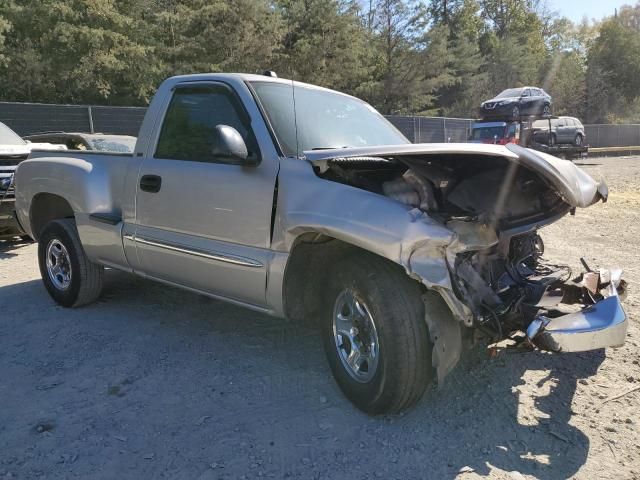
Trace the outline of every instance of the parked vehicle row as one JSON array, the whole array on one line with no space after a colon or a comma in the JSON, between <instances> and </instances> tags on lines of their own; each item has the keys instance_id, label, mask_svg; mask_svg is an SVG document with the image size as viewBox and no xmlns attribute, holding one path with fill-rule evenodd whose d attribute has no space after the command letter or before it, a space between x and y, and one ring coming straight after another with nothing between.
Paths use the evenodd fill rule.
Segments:
<instances>
[{"instance_id":1,"label":"parked vehicle row","mask_svg":"<svg viewBox=\"0 0 640 480\"><path fill-rule=\"evenodd\" d=\"M514 121L477 121L472 125L469 140L472 143L501 144L499 145L516 144L569 159L587 154L588 150L584 127L578 119L571 117L547 117L549 118L532 121L531 119Z\"/></svg>"},{"instance_id":2,"label":"parked vehicle row","mask_svg":"<svg viewBox=\"0 0 640 480\"><path fill-rule=\"evenodd\" d=\"M137 138L130 136L95 134L52 132L30 135L22 138L5 124L0 123L0 239L16 237L20 236L26 238L25 234L17 222L15 216L14 185L13 181L15 171L19 163L28 158L33 150L90 150L119 153L132 153Z\"/></svg>"},{"instance_id":3,"label":"parked vehicle row","mask_svg":"<svg viewBox=\"0 0 640 480\"><path fill-rule=\"evenodd\" d=\"M59 132L46 132L25 136L23 139L31 141L65 145L68 150L88 150L118 153L131 153L135 147L136 137L124 135L111 135L99 133L81 133Z\"/></svg>"},{"instance_id":4,"label":"parked vehicle row","mask_svg":"<svg viewBox=\"0 0 640 480\"><path fill-rule=\"evenodd\" d=\"M14 192L13 178L16 168L19 163L27 158L31 151L35 149L52 150L62 150L67 148L61 145L55 145L48 143L34 143L24 140L16 133L3 123L0 122L0 239L24 235L24 233L19 227L15 219Z\"/></svg>"},{"instance_id":5,"label":"parked vehicle row","mask_svg":"<svg viewBox=\"0 0 640 480\"><path fill-rule=\"evenodd\" d=\"M160 86L145 116L133 153L64 151L34 153L19 165L16 175L16 209L24 230L39 242L38 255L43 283L53 299L65 307L78 307L100 297L105 267L116 268L291 320L318 320L328 361L339 387L358 408L370 413L400 412L417 402L429 382L444 379L478 337L496 341L515 331L527 332L522 345L561 353L623 345L628 323L618 295L625 289L619 270L586 271L584 283L572 281L565 266L544 262L538 230L571 212L607 200L608 188L573 164L518 145L454 144L412 144L371 106L351 96L311 85L259 75L203 74L170 78ZM576 311L567 315L567 303Z\"/></svg>"}]
</instances>

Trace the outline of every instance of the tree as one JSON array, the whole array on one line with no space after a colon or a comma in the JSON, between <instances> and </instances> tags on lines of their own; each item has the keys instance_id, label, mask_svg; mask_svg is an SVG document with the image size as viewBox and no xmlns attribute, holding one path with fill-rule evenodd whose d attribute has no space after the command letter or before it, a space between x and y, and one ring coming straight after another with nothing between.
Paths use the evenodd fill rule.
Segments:
<instances>
[{"instance_id":1,"label":"tree","mask_svg":"<svg viewBox=\"0 0 640 480\"><path fill-rule=\"evenodd\" d=\"M277 0L275 4L284 24L284 33L275 64L281 73L292 78L342 90L352 92L370 77L372 69L372 54L369 45L370 35L360 16L357 2L350 0Z\"/></svg>"},{"instance_id":2,"label":"tree","mask_svg":"<svg viewBox=\"0 0 640 480\"><path fill-rule=\"evenodd\" d=\"M37 2L17 0L12 3L3 5L0 11L12 24L11 34L4 39L9 59L2 73L7 84L2 96L17 100L71 102L87 101L98 102L113 102L126 104L146 102L155 88L154 66L149 60L153 48L137 42L131 38L131 33L136 31L136 21L123 11L123 4L114 0L45 0Z\"/></svg>"},{"instance_id":3,"label":"tree","mask_svg":"<svg viewBox=\"0 0 640 480\"><path fill-rule=\"evenodd\" d=\"M481 102L494 94L489 87L488 80L489 76L484 69L485 59L481 54L477 43L469 40L466 36L453 37L449 42L450 59L449 68L454 81L441 91L439 101L441 115L457 117L474 117Z\"/></svg>"},{"instance_id":4,"label":"tree","mask_svg":"<svg viewBox=\"0 0 640 480\"><path fill-rule=\"evenodd\" d=\"M4 55L5 47L5 43L6 35L10 32L11 28L11 24L7 18L0 14L0 66L5 64L8 58Z\"/></svg>"},{"instance_id":5,"label":"tree","mask_svg":"<svg viewBox=\"0 0 640 480\"><path fill-rule=\"evenodd\" d=\"M416 47L426 28L426 7L421 3L416 3L399 0L378 0L375 5L373 46L376 54L375 59L376 64L372 79L357 90L385 114L399 113L423 110L428 99L424 97L420 84L424 77L420 55Z\"/></svg>"},{"instance_id":6,"label":"tree","mask_svg":"<svg viewBox=\"0 0 640 480\"><path fill-rule=\"evenodd\" d=\"M554 104L554 113L558 115L565 115L583 117L587 112L585 106L586 84L586 69L584 60L578 52L572 51L557 52L553 60L551 70L553 74L545 87L552 96Z\"/></svg>"},{"instance_id":7,"label":"tree","mask_svg":"<svg viewBox=\"0 0 640 480\"><path fill-rule=\"evenodd\" d=\"M202 72L237 71L254 73L271 68L276 56L276 50L281 38L281 20L267 0L236 0L232 2L224 0L163 0L158 6L150 6L147 16L156 46L156 53L162 65L163 76Z\"/></svg>"}]
</instances>

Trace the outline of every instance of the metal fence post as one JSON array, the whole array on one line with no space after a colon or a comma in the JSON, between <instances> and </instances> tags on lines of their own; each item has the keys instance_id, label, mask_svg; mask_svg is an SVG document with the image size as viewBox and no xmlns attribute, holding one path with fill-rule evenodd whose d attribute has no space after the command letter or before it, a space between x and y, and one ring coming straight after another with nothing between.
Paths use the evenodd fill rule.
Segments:
<instances>
[{"instance_id":1,"label":"metal fence post","mask_svg":"<svg viewBox=\"0 0 640 480\"><path fill-rule=\"evenodd\" d=\"M87 107L88 112L88 116L90 129L90 133L95 133L93 120L92 111L92 107L90 106Z\"/></svg>"}]
</instances>

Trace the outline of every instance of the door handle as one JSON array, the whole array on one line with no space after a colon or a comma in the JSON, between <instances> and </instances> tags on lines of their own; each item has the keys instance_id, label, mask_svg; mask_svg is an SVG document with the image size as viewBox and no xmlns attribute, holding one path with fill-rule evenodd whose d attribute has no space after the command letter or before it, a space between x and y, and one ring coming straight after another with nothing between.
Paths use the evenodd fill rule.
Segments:
<instances>
[{"instance_id":1,"label":"door handle","mask_svg":"<svg viewBox=\"0 0 640 480\"><path fill-rule=\"evenodd\" d=\"M140 180L140 190L151 193L158 193L161 187L162 181L161 177L156 175L143 175Z\"/></svg>"}]
</instances>

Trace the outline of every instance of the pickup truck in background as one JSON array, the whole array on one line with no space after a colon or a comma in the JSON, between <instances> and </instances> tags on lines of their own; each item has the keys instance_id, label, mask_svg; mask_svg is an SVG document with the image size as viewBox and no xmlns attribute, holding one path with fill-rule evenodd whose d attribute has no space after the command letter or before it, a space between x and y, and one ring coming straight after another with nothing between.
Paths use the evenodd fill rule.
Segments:
<instances>
[{"instance_id":1,"label":"pickup truck in background","mask_svg":"<svg viewBox=\"0 0 640 480\"><path fill-rule=\"evenodd\" d=\"M312 320L318 323L331 370L342 391L361 409L372 414L402 411L416 403L434 376L440 381L454 368L464 350L483 337L493 342L522 330L522 346L559 352L588 350L624 344L628 322L619 298L625 289L620 270L588 270L580 281L570 278L569 268L545 262L539 229L576 210L607 199L607 188L571 163L515 145L451 144L412 144L369 105L351 96L315 86L260 75L204 74L169 78L160 87L147 112L132 155L91 152L36 152L19 166L16 176L17 215L26 232L37 240L40 271L48 293L62 306L75 307L90 303L100 296L105 266L118 269L294 321Z\"/></svg>"},{"instance_id":2,"label":"pickup truck in background","mask_svg":"<svg viewBox=\"0 0 640 480\"><path fill-rule=\"evenodd\" d=\"M34 142L47 142L52 144L63 145L69 150L86 150L119 153L131 153L135 146L136 138L132 136L96 133L50 132L43 132L22 137L26 140Z\"/></svg>"}]
</instances>

